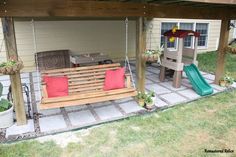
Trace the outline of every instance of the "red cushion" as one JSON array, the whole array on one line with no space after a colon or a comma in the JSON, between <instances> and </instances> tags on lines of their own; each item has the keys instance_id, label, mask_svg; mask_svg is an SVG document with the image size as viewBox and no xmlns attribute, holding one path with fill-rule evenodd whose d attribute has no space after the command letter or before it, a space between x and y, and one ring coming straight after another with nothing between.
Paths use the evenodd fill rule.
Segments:
<instances>
[{"instance_id":1,"label":"red cushion","mask_svg":"<svg viewBox=\"0 0 236 157\"><path fill-rule=\"evenodd\" d=\"M124 88L125 86L125 68L118 68L120 69L112 70L107 70L105 73L105 79L104 86L104 90L108 90L117 89Z\"/></svg>"},{"instance_id":2,"label":"red cushion","mask_svg":"<svg viewBox=\"0 0 236 157\"><path fill-rule=\"evenodd\" d=\"M55 97L68 96L68 78L65 76L61 77L45 76L44 75L43 79L46 84L46 88L49 99L51 97Z\"/></svg>"}]
</instances>

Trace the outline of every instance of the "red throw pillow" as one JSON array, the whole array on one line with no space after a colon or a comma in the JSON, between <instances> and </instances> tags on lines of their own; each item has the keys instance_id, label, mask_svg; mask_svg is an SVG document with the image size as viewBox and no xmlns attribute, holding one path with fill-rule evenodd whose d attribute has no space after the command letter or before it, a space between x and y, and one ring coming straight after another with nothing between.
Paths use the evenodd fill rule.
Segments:
<instances>
[{"instance_id":1,"label":"red throw pillow","mask_svg":"<svg viewBox=\"0 0 236 157\"><path fill-rule=\"evenodd\" d=\"M44 75L43 79L46 84L46 88L49 99L51 97L53 97L68 96L68 78L65 76L61 77L45 76Z\"/></svg>"},{"instance_id":2,"label":"red throw pillow","mask_svg":"<svg viewBox=\"0 0 236 157\"><path fill-rule=\"evenodd\" d=\"M118 68L120 69L112 70L107 70L105 73L105 79L104 86L104 90L108 90L117 89L124 88L125 86L125 68Z\"/></svg>"}]
</instances>

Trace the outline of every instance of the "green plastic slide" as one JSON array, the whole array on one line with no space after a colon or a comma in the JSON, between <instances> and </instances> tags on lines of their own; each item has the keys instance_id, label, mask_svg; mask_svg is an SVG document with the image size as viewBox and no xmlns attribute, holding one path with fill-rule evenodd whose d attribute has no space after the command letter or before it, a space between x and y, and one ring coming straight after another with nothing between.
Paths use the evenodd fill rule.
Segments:
<instances>
[{"instance_id":1,"label":"green plastic slide","mask_svg":"<svg viewBox=\"0 0 236 157\"><path fill-rule=\"evenodd\" d=\"M200 73L197 67L195 66L197 65L192 64L191 65L185 66L184 67L184 72L185 72L193 87L193 88L196 92L198 94L202 96L209 95L213 93L213 89L206 81Z\"/></svg>"}]
</instances>

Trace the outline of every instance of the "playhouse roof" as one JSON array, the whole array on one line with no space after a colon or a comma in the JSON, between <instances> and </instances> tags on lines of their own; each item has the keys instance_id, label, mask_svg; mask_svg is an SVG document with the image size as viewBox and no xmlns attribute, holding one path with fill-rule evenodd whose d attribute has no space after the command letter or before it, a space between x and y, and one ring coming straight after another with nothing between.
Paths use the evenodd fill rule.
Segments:
<instances>
[{"instance_id":1,"label":"playhouse roof","mask_svg":"<svg viewBox=\"0 0 236 157\"><path fill-rule=\"evenodd\" d=\"M200 35L200 33L190 30L182 30L178 29L180 30L175 30L177 31L173 33L172 30L170 30L164 33L164 36L171 37L185 38L187 36L192 36L199 37Z\"/></svg>"}]
</instances>

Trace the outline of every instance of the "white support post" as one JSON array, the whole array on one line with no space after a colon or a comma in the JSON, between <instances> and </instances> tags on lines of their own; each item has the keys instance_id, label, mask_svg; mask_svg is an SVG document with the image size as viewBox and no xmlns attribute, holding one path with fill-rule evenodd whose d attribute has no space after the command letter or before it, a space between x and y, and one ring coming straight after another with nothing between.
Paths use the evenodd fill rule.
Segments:
<instances>
[{"instance_id":1,"label":"white support post","mask_svg":"<svg viewBox=\"0 0 236 157\"><path fill-rule=\"evenodd\" d=\"M194 65L198 66L197 55L197 49L198 41L198 37L195 37L194 46L194 51L193 64L196 64Z\"/></svg>"},{"instance_id":2,"label":"white support post","mask_svg":"<svg viewBox=\"0 0 236 157\"><path fill-rule=\"evenodd\" d=\"M184 46L183 42L183 38L179 38L179 43L177 53L177 61L175 62L180 63L182 62L183 45Z\"/></svg>"}]
</instances>

